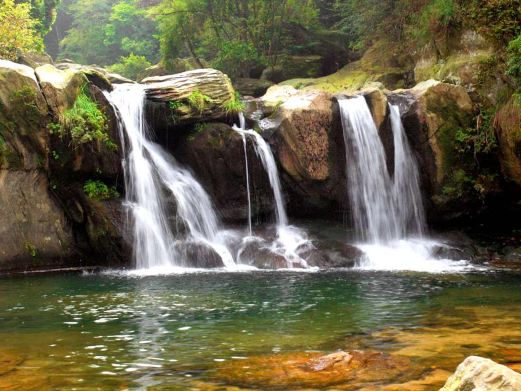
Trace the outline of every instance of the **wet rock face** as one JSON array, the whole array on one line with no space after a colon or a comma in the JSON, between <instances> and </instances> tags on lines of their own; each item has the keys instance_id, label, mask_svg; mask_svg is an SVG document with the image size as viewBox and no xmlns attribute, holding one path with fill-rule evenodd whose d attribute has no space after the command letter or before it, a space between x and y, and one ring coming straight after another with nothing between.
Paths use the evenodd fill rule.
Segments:
<instances>
[{"instance_id":1,"label":"wet rock face","mask_svg":"<svg viewBox=\"0 0 521 391\"><path fill-rule=\"evenodd\" d=\"M40 171L20 171L0 170L0 270L22 270L40 267L61 266L65 258L70 257L74 254L74 242L73 233L65 214L56 199L52 198L48 191L49 184L45 173Z\"/></svg>"},{"instance_id":2,"label":"wet rock face","mask_svg":"<svg viewBox=\"0 0 521 391\"><path fill-rule=\"evenodd\" d=\"M357 390L370 383L380 381L389 382L398 378L412 368L408 359L400 356L392 356L376 352L352 351L350 352L336 352L325 356L318 353L292 353L267 356L258 356L240 360L227 362L220 365L215 374L217 379L229 385L267 389L319 389L336 386L346 390Z\"/></svg>"},{"instance_id":3,"label":"wet rock face","mask_svg":"<svg viewBox=\"0 0 521 391\"><path fill-rule=\"evenodd\" d=\"M470 97L463 87L430 80L419 84L412 89L398 91L389 95L389 100L401 107L402 121L419 165L419 170L423 193L427 202L427 211L431 221L451 220L459 217L468 210L473 200L448 196L444 190L445 186L450 185L454 182L454 174L457 170L461 154L458 150L456 135L459 129L466 129L472 127L472 121L474 113L474 107Z\"/></svg>"},{"instance_id":4,"label":"wet rock face","mask_svg":"<svg viewBox=\"0 0 521 391\"><path fill-rule=\"evenodd\" d=\"M461 363L454 374L449 378L444 386L440 391L477 391L484 390L507 391L516 391L521 389L521 374L518 373L505 366L498 364L491 360L485 358L474 356L470 356Z\"/></svg>"},{"instance_id":5,"label":"wet rock face","mask_svg":"<svg viewBox=\"0 0 521 391\"><path fill-rule=\"evenodd\" d=\"M496 131L499 143L500 151L500 157L501 167L504 174L508 179L515 183L521 188L521 107L514 102L514 97L499 110L496 116Z\"/></svg>"},{"instance_id":6,"label":"wet rock face","mask_svg":"<svg viewBox=\"0 0 521 391\"><path fill-rule=\"evenodd\" d=\"M268 92L261 100L266 107L273 107L275 111L269 119L275 124L275 130L269 139L281 168L281 177L288 194L288 213L298 216L312 216L324 213L335 215L346 208L345 152L340 119L337 106L329 94L316 92L298 93L290 87L284 86ZM277 106L276 101L284 102Z\"/></svg>"},{"instance_id":7,"label":"wet rock face","mask_svg":"<svg viewBox=\"0 0 521 391\"><path fill-rule=\"evenodd\" d=\"M221 123L209 123L200 125L182 138L176 146L171 150L180 163L192 170L197 178L212 197L215 206L224 220L230 222L247 220L248 211L244 149L243 138L228 125ZM248 163L253 217L270 215L274 207L271 187L265 171L252 146L251 141L247 141L247 147Z\"/></svg>"},{"instance_id":8,"label":"wet rock face","mask_svg":"<svg viewBox=\"0 0 521 391\"><path fill-rule=\"evenodd\" d=\"M88 198L83 189L86 179L101 179L109 186L116 185L119 177L122 185L121 146L110 150L101 143L89 142L74 147L67 136L61 137L50 129L52 124L56 127L63 118L64 113L73 106L81 88L85 86L90 96L107 116L107 125L111 140L119 139L115 114L100 89L91 83L82 70L60 70L49 64L34 69L7 61L0 61L0 233L0 270L27 270L50 267L77 266L90 262L107 265L121 262L128 253L123 243L120 202L114 201L99 201Z\"/></svg>"}]
</instances>

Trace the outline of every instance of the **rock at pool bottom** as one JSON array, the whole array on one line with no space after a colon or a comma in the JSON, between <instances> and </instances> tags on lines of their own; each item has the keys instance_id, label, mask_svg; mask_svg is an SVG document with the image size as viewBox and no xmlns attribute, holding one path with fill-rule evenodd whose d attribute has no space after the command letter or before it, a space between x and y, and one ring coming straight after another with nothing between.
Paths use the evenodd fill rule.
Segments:
<instances>
[{"instance_id":1,"label":"rock at pool bottom","mask_svg":"<svg viewBox=\"0 0 521 391\"><path fill-rule=\"evenodd\" d=\"M267 389L280 389L321 388L339 386L346 390L358 390L362 386L377 382L383 382L387 383L397 380L405 374L411 372L411 362L407 357L393 356L378 352L356 351L349 352L338 352L326 355L312 352L301 352L273 355L268 355L251 357L245 360L225 362L217 368L215 376L218 381L234 386Z\"/></svg>"}]
</instances>

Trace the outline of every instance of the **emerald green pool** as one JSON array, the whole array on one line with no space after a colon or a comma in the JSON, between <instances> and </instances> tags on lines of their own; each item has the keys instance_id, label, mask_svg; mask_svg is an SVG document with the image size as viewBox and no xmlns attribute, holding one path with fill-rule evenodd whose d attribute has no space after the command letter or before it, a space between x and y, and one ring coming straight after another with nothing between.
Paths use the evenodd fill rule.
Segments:
<instances>
[{"instance_id":1,"label":"emerald green pool","mask_svg":"<svg viewBox=\"0 0 521 391\"><path fill-rule=\"evenodd\" d=\"M221 362L244 360L251 356L315 350L327 353L335 350L366 349L408 356L418 368L434 368L450 371L467 356L473 354L483 355L514 366L521 363L521 273L487 272L451 275L438 274L330 271L326 272L288 272L200 273L138 278L99 274L54 274L1 277L0 283L0 354L18 357L17 365L0 372L0 389L158 389L189 389L204 386L214 390L224 384L214 375ZM438 379L422 389L439 389ZM418 376L418 372L411 373L411 380Z\"/></svg>"}]
</instances>

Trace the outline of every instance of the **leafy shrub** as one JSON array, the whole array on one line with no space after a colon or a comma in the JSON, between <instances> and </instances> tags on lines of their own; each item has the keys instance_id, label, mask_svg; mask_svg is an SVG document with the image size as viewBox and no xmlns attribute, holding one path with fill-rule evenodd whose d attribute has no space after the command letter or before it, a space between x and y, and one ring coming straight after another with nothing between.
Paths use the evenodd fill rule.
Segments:
<instances>
[{"instance_id":1,"label":"leafy shrub","mask_svg":"<svg viewBox=\"0 0 521 391\"><path fill-rule=\"evenodd\" d=\"M474 0L465 5L465 9L469 17L471 26L483 34L493 39L501 45L505 44L521 33L521 6L519 0Z\"/></svg>"},{"instance_id":2,"label":"leafy shrub","mask_svg":"<svg viewBox=\"0 0 521 391\"><path fill-rule=\"evenodd\" d=\"M87 180L84 185L83 189L85 193L90 199L99 200L105 200L113 198L117 198L120 196L118 192L115 187L111 187L107 186L104 182L97 180Z\"/></svg>"},{"instance_id":3,"label":"leafy shrub","mask_svg":"<svg viewBox=\"0 0 521 391\"><path fill-rule=\"evenodd\" d=\"M476 127L472 128L462 129L461 128L456 131L456 140L459 146L458 148L460 152L471 152L475 155L481 153L487 154L493 152L497 147L497 140L495 135L493 123L495 115L495 109L489 109L481 111L476 120Z\"/></svg>"},{"instance_id":4,"label":"leafy shrub","mask_svg":"<svg viewBox=\"0 0 521 391\"><path fill-rule=\"evenodd\" d=\"M132 53L126 57L121 57L120 62L112 65L108 67L108 71L120 74L130 79L134 80L138 80L139 76L144 70L152 65L145 56L140 56Z\"/></svg>"},{"instance_id":5,"label":"leafy shrub","mask_svg":"<svg viewBox=\"0 0 521 391\"><path fill-rule=\"evenodd\" d=\"M37 32L38 20L31 18L31 5L27 2L16 4L14 0L0 0L0 58L4 58L10 60L16 60L18 56L18 51L41 51L43 48L43 41Z\"/></svg>"},{"instance_id":6,"label":"leafy shrub","mask_svg":"<svg viewBox=\"0 0 521 391\"><path fill-rule=\"evenodd\" d=\"M422 9L413 19L413 23L411 23L409 31L412 36L421 43L424 43L434 36L447 33L449 26L454 20L456 13L456 6L453 0L433 0Z\"/></svg>"},{"instance_id":7,"label":"leafy shrub","mask_svg":"<svg viewBox=\"0 0 521 391\"><path fill-rule=\"evenodd\" d=\"M63 117L63 122L59 132L60 136L63 137L67 134L69 134L74 145L79 145L84 143L96 141L104 143L109 149L114 150L118 147L110 138L107 131L107 120L105 115L99 108L96 102L91 99L87 94L84 86L81 90L72 108L64 112Z\"/></svg>"}]
</instances>

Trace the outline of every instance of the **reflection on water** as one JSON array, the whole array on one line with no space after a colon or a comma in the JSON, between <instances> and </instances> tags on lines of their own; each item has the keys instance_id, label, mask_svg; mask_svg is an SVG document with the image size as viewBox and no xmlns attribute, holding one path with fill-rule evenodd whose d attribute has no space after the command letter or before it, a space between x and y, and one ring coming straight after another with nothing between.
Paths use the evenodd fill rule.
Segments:
<instances>
[{"instance_id":1,"label":"reflection on water","mask_svg":"<svg viewBox=\"0 0 521 391\"><path fill-rule=\"evenodd\" d=\"M367 349L408 356L418 366L448 371L470 354L481 354L514 366L521 364L521 276L516 274L431 275L408 273L352 272L295 273L206 273L159 277L129 278L100 275L57 275L0 278L0 361L20 362L9 369L0 364L0 388L65 387L116 389L120 387L166 389L185 388L204 383L209 386L220 363L243 360L263 354L282 354L310 350L327 352L337 350ZM434 376L436 384L443 380Z\"/></svg>"}]
</instances>

